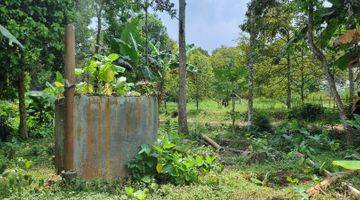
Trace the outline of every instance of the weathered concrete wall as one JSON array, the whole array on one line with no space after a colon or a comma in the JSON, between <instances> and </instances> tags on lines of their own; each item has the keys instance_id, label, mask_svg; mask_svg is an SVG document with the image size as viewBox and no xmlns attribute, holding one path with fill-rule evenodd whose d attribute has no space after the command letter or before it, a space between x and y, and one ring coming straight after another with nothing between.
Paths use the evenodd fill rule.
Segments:
<instances>
[{"instance_id":1,"label":"weathered concrete wall","mask_svg":"<svg viewBox=\"0 0 360 200\"><path fill-rule=\"evenodd\" d=\"M135 156L138 151L140 146L145 143L150 144L155 140L158 126L158 109L157 98L154 96L130 97L110 97L88 96L75 96L74 103L74 139L73 143L74 147L73 169L76 170L78 175L85 179L114 179L126 177L128 173L126 165ZM64 169L65 143L65 126L64 122L65 110L65 104L62 99L56 103L55 123L56 139L55 163L59 173Z\"/></svg>"}]
</instances>

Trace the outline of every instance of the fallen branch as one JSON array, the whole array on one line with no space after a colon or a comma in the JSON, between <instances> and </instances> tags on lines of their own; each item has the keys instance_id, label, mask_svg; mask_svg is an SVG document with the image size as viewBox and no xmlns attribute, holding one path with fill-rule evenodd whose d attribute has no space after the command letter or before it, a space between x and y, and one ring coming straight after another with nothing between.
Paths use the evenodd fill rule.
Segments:
<instances>
[{"instance_id":1,"label":"fallen branch","mask_svg":"<svg viewBox=\"0 0 360 200\"><path fill-rule=\"evenodd\" d=\"M318 194L321 192L322 192L333 183L337 181L340 178L342 178L351 174L355 172L356 171L346 171L335 174L332 174L332 175L326 178L318 184L314 186L307 190L307 192L309 196L313 196Z\"/></svg>"},{"instance_id":2,"label":"fallen branch","mask_svg":"<svg viewBox=\"0 0 360 200\"><path fill-rule=\"evenodd\" d=\"M201 136L204 140L218 151L224 150L229 151L236 153L244 154L248 154L248 152L246 151L236 149L228 147L223 147L209 137L203 134L201 134Z\"/></svg>"},{"instance_id":3,"label":"fallen branch","mask_svg":"<svg viewBox=\"0 0 360 200\"><path fill-rule=\"evenodd\" d=\"M351 184L347 183L343 183L343 184L349 191L357 200L360 200L360 191L352 186Z\"/></svg>"},{"instance_id":4,"label":"fallen branch","mask_svg":"<svg viewBox=\"0 0 360 200\"><path fill-rule=\"evenodd\" d=\"M217 150L220 151L222 148L220 145L213 140L207 136L203 134L201 134L201 135L203 139Z\"/></svg>"}]
</instances>

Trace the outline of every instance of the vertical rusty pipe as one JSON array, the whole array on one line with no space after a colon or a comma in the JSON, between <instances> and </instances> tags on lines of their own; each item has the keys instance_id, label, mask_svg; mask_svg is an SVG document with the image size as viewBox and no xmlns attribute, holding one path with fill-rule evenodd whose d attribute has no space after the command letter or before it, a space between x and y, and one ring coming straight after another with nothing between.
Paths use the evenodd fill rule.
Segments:
<instances>
[{"instance_id":1,"label":"vertical rusty pipe","mask_svg":"<svg viewBox=\"0 0 360 200\"><path fill-rule=\"evenodd\" d=\"M65 76L66 80L65 87L66 114L65 121L65 171L69 171L73 170L73 152L74 148L73 133L74 126L73 121L74 100L75 86L74 88L75 80L74 74L75 68L75 30L74 25L70 24L65 27Z\"/></svg>"}]
</instances>

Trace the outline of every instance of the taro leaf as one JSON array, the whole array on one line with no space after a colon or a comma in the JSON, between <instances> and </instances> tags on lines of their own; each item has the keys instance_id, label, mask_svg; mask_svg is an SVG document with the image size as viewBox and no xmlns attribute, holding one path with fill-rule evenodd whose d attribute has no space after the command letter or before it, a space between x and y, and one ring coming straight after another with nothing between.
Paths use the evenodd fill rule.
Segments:
<instances>
[{"instance_id":1,"label":"taro leaf","mask_svg":"<svg viewBox=\"0 0 360 200\"><path fill-rule=\"evenodd\" d=\"M24 48L22 44L16 39L16 37L11 34L6 28L1 25L0 26L0 33L5 37L9 39L9 43L11 44L14 43L21 47L22 49Z\"/></svg>"},{"instance_id":2,"label":"taro leaf","mask_svg":"<svg viewBox=\"0 0 360 200\"><path fill-rule=\"evenodd\" d=\"M131 187L125 187L125 192L128 196L132 196L134 193L134 189Z\"/></svg>"},{"instance_id":3,"label":"taro leaf","mask_svg":"<svg viewBox=\"0 0 360 200\"><path fill-rule=\"evenodd\" d=\"M124 73L125 72L125 68L115 65L114 66L113 64L112 69L115 73Z\"/></svg>"},{"instance_id":4,"label":"taro leaf","mask_svg":"<svg viewBox=\"0 0 360 200\"><path fill-rule=\"evenodd\" d=\"M111 63L105 63L101 68L99 72L99 78L103 81L107 83L109 83L113 81L115 76L115 72L112 70L112 66Z\"/></svg>"},{"instance_id":5,"label":"taro leaf","mask_svg":"<svg viewBox=\"0 0 360 200\"><path fill-rule=\"evenodd\" d=\"M333 165L339 166L349 170L359 170L360 168L360 161L352 160L339 160L337 161L333 161Z\"/></svg>"},{"instance_id":6,"label":"taro leaf","mask_svg":"<svg viewBox=\"0 0 360 200\"><path fill-rule=\"evenodd\" d=\"M112 62L116 60L120 57L118 54L113 53L111 54L106 58L110 61L111 62Z\"/></svg>"},{"instance_id":7,"label":"taro leaf","mask_svg":"<svg viewBox=\"0 0 360 200\"><path fill-rule=\"evenodd\" d=\"M28 169L32 166L33 162L32 164L32 161L26 161L24 164L25 168Z\"/></svg>"}]
</instances>

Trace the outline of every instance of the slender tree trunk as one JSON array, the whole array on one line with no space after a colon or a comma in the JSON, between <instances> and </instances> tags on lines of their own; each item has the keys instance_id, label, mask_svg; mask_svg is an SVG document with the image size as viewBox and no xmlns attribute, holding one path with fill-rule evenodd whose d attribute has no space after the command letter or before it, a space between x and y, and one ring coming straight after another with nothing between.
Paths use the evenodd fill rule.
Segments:
<instances>
[{"instance_id":1,"label":"slender tree trunk","mask_svg":"<svg viewBox=\"0 0 360 200\"><path fill-rule=\"evenodd\" d=\"M290 111L291 108L291 104L292 94L291 86L292 82L291 77L291 56L289 50L287 53L287 98L286 103L287 107ZM287 41L291 40L290 39L290 36L288 32L287 34Z\"/></svg>"},{"instance_id":2,"label":"slender tree trunk","mask_svg":"<svg viewBox=\"0 0 360 200\"><path fill-rule=\"evenodd\" d=\"M100 0L99 5L97 6L99 6L96 14L97 20L97 26L96 39L95 50L95 54L98 54L100 49L100 43L102 27L102 16L103 4L102 0Z\"/></svg>"},{"instance_id":3,"label":"slender tree trunk","mask_svg":"<svg viewBox=\"0 0 360 200\"><path fill-rule=\"evenodd\" d=\"M307 34L309 46L311 50L316 57L320 61L323 68L325 77L328 83L329 88L332 95L338 108L339 113L342 120L346 120L347 118L345 107L337 90L335 81L333 76L330 71L330 66L325 56L321 50L316 46L314 41L313 24L313 5L309 6L308 27L308 34Z\"/></svg>"},{"instance_id":4,"label":"slender tree trunk","mask_svg":"<svg viewBox=\"0 0 360 200\"><path fill-rule=\"evenodd\" d=\"M250 130L253 124L253 113L254 115L253 106L253 102L254 82L254 71L253 67L255 58L255 47L256 33L254 29L255 20L254 17L254 13L253 9L249 12L251 12L250 17L250 39L249 56L248 65L247 63L248 71L248 85L249 89L248 100L248 123L247 125L249 130Z\"/></svg>"},{"instance_id":5,"label":"slender tree trunk","mask_svg":"<svg viewBox=\"0 0 360 200\"><path fill-rule=\"evenodd\" d=\"M304 69L304 65L300 64L300 74L301 78L300 91L301 101L301 105L304 106L305 96L305 78ZM301 62L304 63L304 56L302 48L301 51Z\"/></svg>"},{"instance_id":6,"label":"slender tree trunk","mask_svg":"<svg viewBox=\"0 0 360 200\"><path fill-rule=\"evenodd\" d=\"M19 128L20 134L22 138L26 139L29 137L27 127L27 116L25 102L25 94L26 90L24 82L25 73L25 69L23 59L24 61L23 54L22 56L22 61L20 64L20 70L18 80L18 90L19 104L20 122Z\"/></svg>"},{"instance_id":7,"label":"slender tree trunk","mask_svg":"<svg viewBox=\"0 0 360 200\"><path fill-rule=\"evenodd\" d=\"M352 108L354 104L355 85L354 84L354 74L353 70L351 66L349 66L348 69L349 88L349 112L348 110L349 116L352 115Z\"/></svg>"},{"instance_id":8,"label":"slender tree trunk","mask_svg":"<svg viewBox=\"0 0 360 200\"><path fill-rule=\"evenodd\" d=\"M345 107L337 90L335 80L331 72L330 71L330 66L325 56L321 50L316 46L314 41L313 24L313 16L314 8L312 4L309 5L308 22L308 32L307 34L309 46L313 53L317 58L320 62L323 67L325 77L328 83L328 86L330 90L332 96L338 109L340 117L343 121L348 119L347 113ZM352 147L352 142L353 130L350 126L346 125L345 125L347 145Z\"/></svg>"},{"instance_id":9,"label":"slender tree trunk","mask_svg":"<svg viewBox=\"0 0 360 200\"><path fill-rule=\"evenodd\" d=\"M304 105L305 97L305 90L304 92L305 88L305 78L303 73L303 69L301 66L301 81L300 90L301 102L302 106Z\"/></svg>"},{"instance_id":10,"label":"slender tree trunk","mask_svg":"<svg viewBox=\"0 0 360 200\"><path fill-rule=\"evenodd\" d=\"M234 97L231 98L232 104L231 116L232 120L232 129L234 135L235 133L235 102L236 104L235 99Z\"/></svg>"},{"instance_id":11,"label":"slender tree trunk","mask_svg":"<svg viewBox=\"0 0 360 200\"><path fill-rule=\"evenodd\" d=\"M188 133L186 103L186 50L185 29L185 10L186 4L185 0L179 0L179 91L178 110L178 114L179 132L184 133Z\"/></svg>"},{"instance_id":12,"label":"slender tree trunk","mask_svg":"<svg viewBox=\"0 0 360 200\"><path fill-rule=\"evenodd\" d=\"M145 5L146 3L144 10L145 8L145 36L146 42L145 47L146 63L147 67L149 67L149 49L148 45L149 41L148 30L148 12L149 4L148 0L146 0Z\"/></svg>"}]
</instances>

